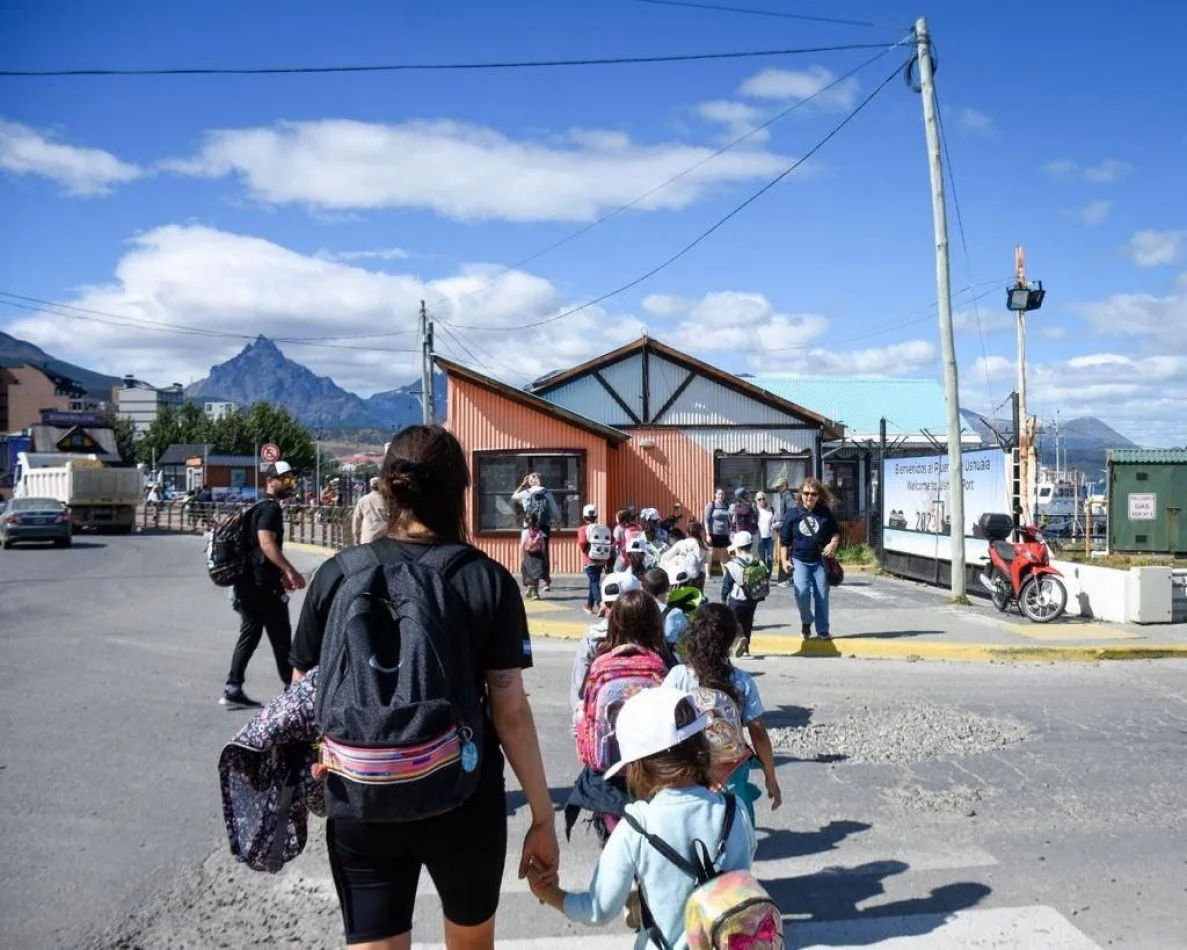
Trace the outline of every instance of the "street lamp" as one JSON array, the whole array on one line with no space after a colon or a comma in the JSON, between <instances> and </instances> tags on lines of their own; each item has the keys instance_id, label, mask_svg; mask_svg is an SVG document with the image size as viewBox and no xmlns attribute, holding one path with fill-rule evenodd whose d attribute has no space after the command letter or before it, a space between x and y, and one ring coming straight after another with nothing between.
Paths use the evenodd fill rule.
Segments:
<instances>
[{"instance_id":1,"label":"street lamp","mask_svg":"<svg viewBox=\"0 0 1187 950\"><path fill-rule=\"evenodd\" d=\"M1019 431L1014 434L1019 453L1019 479L1022 497L1018 500L1021 510L1022 519L1028 523L1031 519L1029 456L1029 422L1026 403L1026 385L1025 314L1041 308L1046 294L1041 282L1028 283L1025 277L1023 248L1019 244L1015 250L1016 279L1013 285L1007 287L1007 309L1017 314L1017 362L1019 414Z\"/></svg>"}]
</instances>

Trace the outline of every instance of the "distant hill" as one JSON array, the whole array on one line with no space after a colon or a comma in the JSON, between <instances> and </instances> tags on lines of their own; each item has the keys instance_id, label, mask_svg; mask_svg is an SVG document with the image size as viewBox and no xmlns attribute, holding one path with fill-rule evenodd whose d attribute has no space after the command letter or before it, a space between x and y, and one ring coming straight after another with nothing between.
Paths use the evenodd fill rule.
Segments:
<instances>
[{"instance_id":1,"label":"distant hill","mask_svg":"<svg viewBox=\"0 0 1187 950\"><path fill-rule=\"evenodd\" d=\"M364 401L358 396L340 387L330 377L318 376L301 364L287 358L271 340L260 336L230 360L212 367L209 376L185 389L189 398L233 401L245 407L262 400L284 406L302 423L313 426L360 427L372 425L374 421Z\"/></svg>"},{"instance_id":2,"label":"distant hill","mask_svg":"<svg viewBox=\"0 0 1187 950\"><path fill-rule=\"evenodd\" d=\"M301 364L286 357L274 342L261 336L228 361L211 368L209 376L187 388L186 393L190 398L228 400L247 407L258 400L285 406L302 424L321 428L394 431L421 420L420 381L364 399L339 386L330 377L318 376ZM434 396L438 418L445 418L445 378L439 373L435 379Z\"/></svg>"},{"instance_id":3,"label":"distant hill","mask_svg":"<svg viewBox=\"0 0 1187 950\"><path fill-rule=\"evenodd\" d=\"M111 402L113 386L122 381L119 377L108 376L55 358L31 343L0 331L0 365L11 367L27 363L42 367L54 373L71 378L84 387L94 399Z\"/></svg>"},{"instance_id":4,"label":"distant hill","mask_svg":"<svg viewBox=\"0 0 1187 950\"><path fill-rule=\"evenodd\" d=\"M420 397L422 383L418 380L410 384L393 390L374 394L365 400L365 404L377 423L390 431L396 431L407 426L421 421L422 413ZM444 374L437 373L434 377L434 414L437 419L444 419L446 410L446 380Z\"/></svg>"},{"instance_id":5,"label":"distant hill","mask_svg":"<svg viewBox=\"0 0 1187 950\"><path fill-rule=\"evenodd\" d=\"M1098 418L1089 416L1062 421L1060 425L1060 454L1066 453L1067 468L1078 469L1093 480L1099 479L1106 465L1108 449L1131 449L1140 447ZM979 434L987 445L993 446L999 444L994 429L1006 440L1013 439L1012 419L993 418L965 409L961 413ZM1055 466L1056 439L1053 425L1040 430L1038 443L1040 463L1046 466Z\"/></svg>"}]
</instances>

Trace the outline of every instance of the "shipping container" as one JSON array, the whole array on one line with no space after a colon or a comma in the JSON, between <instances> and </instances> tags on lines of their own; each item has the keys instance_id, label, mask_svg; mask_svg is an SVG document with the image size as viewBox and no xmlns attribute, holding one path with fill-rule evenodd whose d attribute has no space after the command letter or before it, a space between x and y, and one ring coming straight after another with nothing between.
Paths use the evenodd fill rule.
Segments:
<instances>
[{"instance_id":1,"label":"shipping container","mask_svg":"<svg viewBox=\"0 0 1187 950\"><path fill-rule=\"evenodd\" d=\"M1112 551L1128 553L1166 554L1187 554L1187 527L1183 525L1184 510L1187 506L1187 449L1162 450L1111 450L1108 456L1109 490L1109 546Z\"/></svg>"}]
</instances>

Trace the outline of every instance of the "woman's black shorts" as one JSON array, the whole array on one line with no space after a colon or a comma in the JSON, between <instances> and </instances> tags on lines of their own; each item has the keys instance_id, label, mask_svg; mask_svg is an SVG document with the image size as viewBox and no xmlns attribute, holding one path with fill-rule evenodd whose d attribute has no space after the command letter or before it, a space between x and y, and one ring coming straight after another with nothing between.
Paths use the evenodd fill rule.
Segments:
<instances>
[{"instance_id":1,"label":"woman's black shorts","mask_svg":"<svg viewBox=\"0 0 1187 950\"><path fill-rule=\"evenodd\" d=\"M426 867L440 897L445 918L458 926L477 926L492 917L498 908L507 844L507 821L501 755L489 756L479 789L460 808L434 818L408 823L367 823L345 820L327 821L327 840L331 869L343 914L347 944L388 939L411 930L418 881L422 867Z\"/></svg>"},{"instance_id":2,"label":"woman's black shorts","mask_svg":"<svg viewBox=\"0 0 1187 950\"><path fill-rule=\"evenodd\" d=\"M710 541L711 547L715 549L725 549L729 547L730 540L728 535L710 535Z\"/></svg>"}]
</instances>

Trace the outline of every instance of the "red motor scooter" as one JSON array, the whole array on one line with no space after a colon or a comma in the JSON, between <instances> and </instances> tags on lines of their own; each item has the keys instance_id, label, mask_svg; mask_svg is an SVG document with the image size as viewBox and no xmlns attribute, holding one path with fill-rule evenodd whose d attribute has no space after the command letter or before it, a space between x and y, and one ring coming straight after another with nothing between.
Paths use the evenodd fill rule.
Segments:
<instances>
[{"instance_id":1,"label":"red motor scooter","mask_svg":"<svg viewBox=\"0 0 1187 950\"><path fill-rule=\"evenodd\" d=\"M1008 540L1013 526L1011 517L1006 514L982 514L978 524L989 545L989 558L986 570L980 577L982 584L990 591L993 604L1000 611L1005 611L1011 603L1017 603L1022 614L1034 623L1048 623L1060 617L1066 608L1067 592L1060 572L1050 564L1049 551L1040 531L1033 524L1021 528L1022 540L1016 544Z\"/></svg>"}]
</instances>

